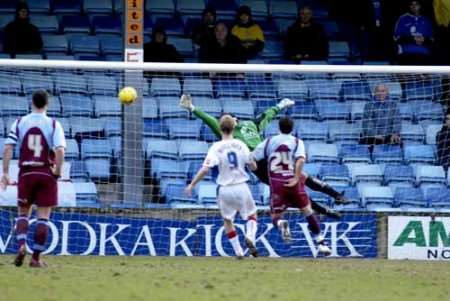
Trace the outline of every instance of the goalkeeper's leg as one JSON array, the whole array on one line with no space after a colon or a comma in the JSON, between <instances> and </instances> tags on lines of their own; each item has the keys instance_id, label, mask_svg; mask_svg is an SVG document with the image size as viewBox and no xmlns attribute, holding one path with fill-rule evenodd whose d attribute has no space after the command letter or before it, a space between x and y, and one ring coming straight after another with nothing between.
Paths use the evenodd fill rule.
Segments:
<instances>
[{"instance_id":1,"label":"goalkeeper's leg","mask_svg":"<svg viewBox=\"0 0 450 301\"><path fill-rule=\"evenodd\" d=\"M335 219L339 219L341 218L341 214L337 211L325 205L320 204L316 202L311 198L310 199L311 207L316 213L328 216Z\"/></svg>"},{"instance_id":2,"label":"goalkeeper's leg","mask_svg":"<svg viewBox=\"0 0 450 301\"><path fill-rule=\"evenodd\" d=\"M340 193L326 183L316 178L309 175L308 174L305 181L305 185L311 189L315 191L318 191L328 195L334 198L336 203L339 204L345 204L350 202L345 198L344 193Z\"/></svg>"}]
</instances>

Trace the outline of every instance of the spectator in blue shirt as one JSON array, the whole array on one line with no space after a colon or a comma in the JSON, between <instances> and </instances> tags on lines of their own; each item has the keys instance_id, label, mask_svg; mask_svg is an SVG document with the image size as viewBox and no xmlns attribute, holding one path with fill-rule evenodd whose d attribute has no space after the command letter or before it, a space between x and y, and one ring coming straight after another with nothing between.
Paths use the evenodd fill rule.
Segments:
<instances>
[{"instance_id":1,"label":"spectator in blue shirt","mask_svg":"<svg viewBox=\"0 0 450 301\"><path fill-rule=\"evenodd\" d=\"M396 41L398 48L398 63L402 65L425 65L430 63L431 57L431 47L434 41L433 38L432 22L426 17L421 15L421 5L419 1L413 0L415 1L409 1L409 12L401 16L400 17L397 22L394 33L394 40Z\"/></svg>"},{"instance_id":2,"label":"spectator in blue shirt","mask_svg":"<svg viewBox=\"0 0 450 301\"><path fill-rule=\"evenodd\" d=\"M364 110L362 124L362 133L360 143L373 145L376 144L399 144L401 141L400 135L401 127L401 123L399 110L397 104L389 99L389 91L387 86L383 84L379 84L375 86L374 93L374 100L365 105Z\"/></svg>"}]
</instances>

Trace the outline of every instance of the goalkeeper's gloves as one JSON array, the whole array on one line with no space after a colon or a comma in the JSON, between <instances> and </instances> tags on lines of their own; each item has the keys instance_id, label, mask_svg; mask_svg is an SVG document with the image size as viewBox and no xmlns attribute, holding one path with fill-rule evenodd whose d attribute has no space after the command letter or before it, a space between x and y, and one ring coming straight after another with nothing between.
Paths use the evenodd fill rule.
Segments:
<instances>
[{"instance_id":1,"label":"goalkeeper's gloves","mask_svg":"<svg viewBox=\"0 0 450 301\"><path fill-rule=\"evenodd\" d=\"M282 110L289 107L293 106L295 103L296 102L288 98L283 98L277 105L277 107L281 110Z\"/></svg>"},{"instance_id":2,"label":"goalkeeper's gloves","mask_svg":"<svg viewBox=\"0 0 450 301\"><path fill-rule=\"evenodd\" d=\"M179 105L183 108L184 108L191 112L195 109L195 107L192 103L192 99L190 95L183 94L180 99Z\"/></svg>"}]
</instances>

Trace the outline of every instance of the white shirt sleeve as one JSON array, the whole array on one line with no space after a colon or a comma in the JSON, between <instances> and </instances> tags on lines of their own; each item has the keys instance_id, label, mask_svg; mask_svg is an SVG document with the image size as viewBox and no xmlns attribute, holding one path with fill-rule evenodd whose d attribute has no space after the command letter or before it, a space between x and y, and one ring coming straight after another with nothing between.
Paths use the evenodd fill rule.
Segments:
<instances>
[{"instance_id":1,"label":"white shirt sleeve","mask_svg":"<svg viewBox=\"0 0 450 301\"><path fill-rule=\"evenodd\" d=\"M10 131L8 134L7 138L6 138L4 143L5 145L9 144L16 145L17 143L18 138L16 134L16 131L18 120L15 120L11 126Z\"/></svg>"},{"instance_id":2,"label":"white shirt sleeve","mask_svg":"<svg viewBox=\"0 0 450 301\"><path fill-rule=\"evenodd\" d=\"M303 141L300 139L298 139L298 145L296 151L294 155L295 155L295 159L299 159L297 158L302 157L306 159L306 155L305 148Z\"/></svg>"},{"instance_id":3,"label":"white shirt sleeve","mask_svg":"<svg viewBox=\"0 0 450 301\"><path fill-rule=\"evenodd\" d=\"M243 143L242 144L242 152L245 160L245 164L250 164L250 163L252 160L252 156L248 147Z\"/></svg>"},{"instance_id":4,"label":"white shirt sleeve","mask_svg":"<svg viewBox=\"0 0 450 301\"><path fill-rule=\"evenodd\" d=\"M210 148L205 159L203 163L203 167L204 166L211 168L215 166L219 165L219 158L215 148L214 146Z\"/></svg>"},{"instance_id":5,"label":"white shirt sleeve","mask_svg":"<svg viewBox=\"0 0 450 301\"><path fill-rule=\"evenodd\" d=\"M268 141L268 139L266 139L258 145L254 150L252 154L252 157L256 160L254 161L259 161L265 158L266 155L265 152L266 145Z\"/></svg>"},{"instance_id":6,"label":"white shirt sleeve","mask_svg":"<svg viewBox=\"0 0 450 301\"><path fill-rule=\"evenodd\" d=\"M65 138L64 131L61 125L57 120L55 123L55 128L53 136L53 148L55 149L59 147L67 148L66 147L66 142Z\"/></svg>"}]
</instances>

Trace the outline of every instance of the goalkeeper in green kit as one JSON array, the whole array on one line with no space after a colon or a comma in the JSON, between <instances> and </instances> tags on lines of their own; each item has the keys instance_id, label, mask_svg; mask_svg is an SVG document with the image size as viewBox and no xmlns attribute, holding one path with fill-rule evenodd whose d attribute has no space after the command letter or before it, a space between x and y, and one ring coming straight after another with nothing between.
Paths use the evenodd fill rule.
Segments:
<instances>
[{"instance_id":1,"label":"goalkeeper in green kit","mask_svg":"<svg viewBox=\"0 0 450 301\"><path fill-rule=\"evenodd\" d=\"M275 106L268 109L264 112L257 119L239 122L236 117L232 116L236 119L237 124L233 133L233 137L242 141L253 151L262 141L261 134L268 125L280 111L295 104L293 100L284 98ZM194 106L190 95L182 95L180 99L180 106L191 112L209 126L215 135L219 138L221 137L219 123L218 119L206 113ZM334 198L337 204L344 204L349 201L340 193L324 182L307 174L305 185L311 189L317 191L324 193ZM323 214L336 219L340 219L340 213L326 206L316 203L311 199L312 208L319 214ZM258 167L254 174L264 183L268 185L268 181L267 162L264 160L257 162Z\"/></svg>"}]
</instances>

